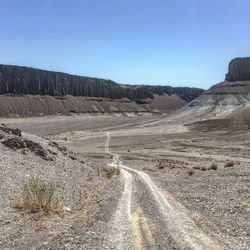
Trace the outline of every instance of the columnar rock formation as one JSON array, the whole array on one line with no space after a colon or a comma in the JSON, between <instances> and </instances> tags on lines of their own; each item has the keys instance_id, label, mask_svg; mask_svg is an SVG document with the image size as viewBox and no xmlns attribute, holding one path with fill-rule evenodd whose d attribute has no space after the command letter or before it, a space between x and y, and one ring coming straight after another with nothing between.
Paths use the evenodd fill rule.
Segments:
<instances>
[{"instance_id":1,"label":"columnar rock formation","mask_svg":"<svg viewBox=\"0 0 250 250\"><path fill-rule=\"evenodd\" d=\"M250 81L250 57L246 57L244 58L236 58L231 61L229 65L228 73L226 76L226 81L230 82L241 81Z\"/></svg>"},{"instance_id":2,"label":"columnar rock formation","mask_svg":"<svg viewBox=\"0 0 250 250\"><path fill-rule=\"evenodd\" d=\"M0 95L8 94L23 95L39 95L60 96L64 96L68 95L75 96L101 97L115 99L127 98L132 101L140 102L140 100L149 98L153 99L155 95L170 95L174 94L186 101L191 101L204 91L202 89L192 88L175 88L167 86L162 86L126 85L122 85L110 80L71 75L63 73L48 71L25 67L5 65L0 65Z\"/></svg>"}]
</instances>

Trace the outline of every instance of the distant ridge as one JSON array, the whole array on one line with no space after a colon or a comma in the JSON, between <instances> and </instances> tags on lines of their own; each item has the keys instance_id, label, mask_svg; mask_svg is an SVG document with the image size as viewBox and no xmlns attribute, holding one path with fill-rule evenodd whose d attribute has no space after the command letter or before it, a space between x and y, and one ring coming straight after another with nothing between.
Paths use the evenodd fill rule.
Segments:
<instances>
[{"instance_id":1,"label":"distant ridge","mask_svg":"<svg viewBox=\"0 0 250 250\"><path fill-rule=\"evenodd\" d=\"M23 95L38 95L61 96L72 95L70 96L101 97L115 99L127 98L133 101L138 101L149 98L153 99L155 95L163 96L164 95L176 95L188 102L195 98L204 91L202 89L183 87L158 86L140 85L122 85L110 80L72 75L64 73L37 69L28 67L5 65L0 65L0 95L12 94Z\"/></svg>"}]
</instances>

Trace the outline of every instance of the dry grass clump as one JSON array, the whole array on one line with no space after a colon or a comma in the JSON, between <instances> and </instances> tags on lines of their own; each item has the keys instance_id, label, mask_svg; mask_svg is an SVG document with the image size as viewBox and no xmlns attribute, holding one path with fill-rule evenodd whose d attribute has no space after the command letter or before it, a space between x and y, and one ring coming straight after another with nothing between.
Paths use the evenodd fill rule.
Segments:
<instances>
[{"instance_id":1,"label":"dry grass clump","mask_svg":"<svg viewBox=\"0 0 250 250\"><path fill-rule=\"evenodd\" d=\"M216 163L212 163L209 168L209 169L216 170L217 170L218 167Z\"/></svg>"},{"instance_id":2,"label":"dry grass clump","mask_svg":"<svg viewBox=\"0 0 250 250\"><path fill-rule=\"evenodd\" d=\"M61 213L63 206L63 198L61 186L57 183L53 181L49 182L43 180L37 177L32 177L23 185L22 189L21 198L19 202L14 206L27 212L34 213L39 212L43 212L47 215L51 213Z\"/></svg>"},{"instance_id":3,"label":"dry grass clump","mask_svg":"<svg viewBox=\"0 0 250 250\"><path fill-rule=\"evenodd\" d=\"M86 181L90 181L89 182L93 180L94 179L93 176L87 176L86 179Z\"/></svg>"},{"instance_id":4,"label":"dry grass clump","mask_svg":"<svg viewBox=\"0 0 250 250\"><path fill-rule=\"evenodd\" d=\"M107 165L103 167L103 171L104 171L106 177L110 179L110 177L111 179L113 175L119 175L120 173L120 168L116 166L108 165Z\"/></svg>"},{"instance_id":5,"label":"dry grass clump","mask_svg":"<svg viewBox=\"0 0 250 250\"><path fill-rule=\"evenodd\" d=\"M38 221L34 223L33 228L34 228L36 232L43 231L47 229L48 229L47 225L44 221L40 219L39 221L38 219Z\"/></svg>"},{"instance_id":6,"label":"dry grass clump","mask_svg":"<svg viewBox=\"0 0 250 250\"><path fill-rule=\"evenodd\" d=\"M233 160L230 160L226 162L224 166L225 168L228 167L233 167L235 163L234 162Z\"/></svg>"},{"instance_id":7,"label":"dry grass clump","mask_svg":"<svg viewBox=\"0 0 250 250\"><path fill-rule=\"evenodd\" d=\"M191 176L196 172L192 169L189 169L188 171L188 175Z\"/></svg>"}]
</instances>

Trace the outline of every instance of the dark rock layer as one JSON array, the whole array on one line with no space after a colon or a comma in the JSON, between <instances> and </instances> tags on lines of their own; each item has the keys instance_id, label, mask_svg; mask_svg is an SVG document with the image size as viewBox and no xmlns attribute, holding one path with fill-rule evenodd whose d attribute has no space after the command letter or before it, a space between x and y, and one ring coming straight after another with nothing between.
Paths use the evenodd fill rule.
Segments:
<instances>
[{"instance_id":1,"label":"dark rock layer","mask_svg":"<svg viewBox=\"0 0 250 250\"><path fill-rule=\"evenodd\" d=\"M49 161L53 161L53 158L47 153L53 153L52 151L48 151L46 150L39 144L30 140L26 139L23 138L20 130L19 129L6 127L5 125L0 125L0 143L1 143L7 147L12 149L15 150L22 150L21 152L26 155L26 149L32 152L43 159Z\"/></svg>"},{"instance_id":2,"label":"dark rock layer","mask_svg":"<svg viewBox=\"0 0 250 250\"><path fill-rule=\"evenodd\" d=\"M229 65L228 73L226 76L226 81L230 82L241 81L250 81L250 57L246 57L244 58L236 58L231 61Z\"/></svg>"},{"instance_id":3,"label":"dark rock layer","mask_svg":"<svg viewBox=\"0 0 250 250\"><path fill-rule=\"evenodd\" d=\"M174 94L177 95L186 101L190 101L195 98L203 92L203 89L183 87L185 88L178 87L176 88L168 86L125 85L122 85L110 80L71 75L63 73L48 71L25 67L6 65L0 65L0 95L12 94L17 95L39 95L60 96L64 96L68 95L77 96L100 97L114 99L128 98L130 100L140 102L140 100L149 98L153 99L155 94L161 96L166 94L170 95Z\"/></svg>"}]
</instances>

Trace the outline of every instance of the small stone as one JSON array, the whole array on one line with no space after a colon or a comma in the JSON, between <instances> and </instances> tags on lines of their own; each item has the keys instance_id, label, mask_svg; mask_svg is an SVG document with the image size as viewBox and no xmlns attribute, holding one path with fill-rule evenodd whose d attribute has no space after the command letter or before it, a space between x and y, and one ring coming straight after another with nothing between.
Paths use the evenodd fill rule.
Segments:
<instances>
[{"instance_id":1,"label":"small stone","mask_svg":"<svg viewBox=\"0 0 250 250\"><path fill-rule=\"evenodd\" d=\"M64 212L71 212L72 211L71 208L64 206L63 208Z\"/></svg>"}]
</instances>

